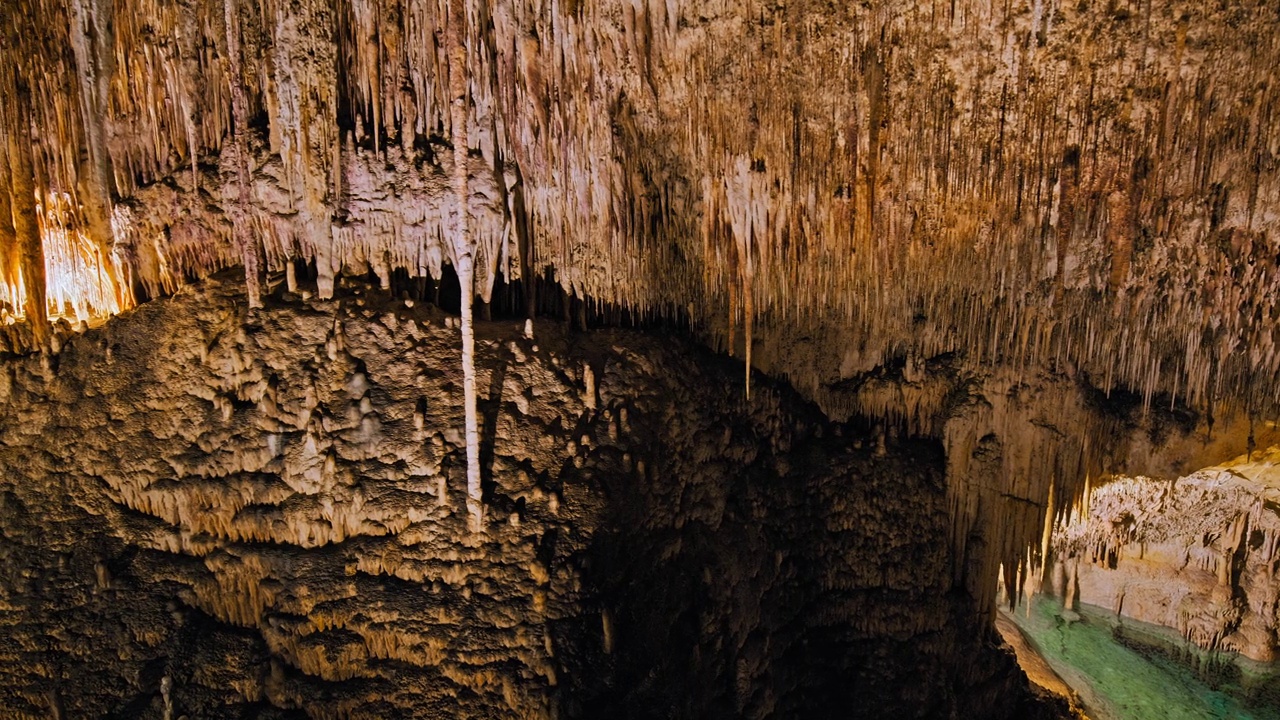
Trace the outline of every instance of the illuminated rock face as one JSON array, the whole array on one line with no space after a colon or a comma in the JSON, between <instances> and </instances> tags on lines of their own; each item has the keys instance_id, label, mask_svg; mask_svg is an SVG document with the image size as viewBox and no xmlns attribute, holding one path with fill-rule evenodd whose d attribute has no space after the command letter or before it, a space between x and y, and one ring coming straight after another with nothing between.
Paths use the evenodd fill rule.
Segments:
<instances>
[{"instance_id":1,"label":"illuminated rock face","mask_svg":"<svg viewBox=\"0 0 1280 720\"><path fill-rule=\"evenodd\" d=\"M1238 4L957 0L859 3L802 0L771 4L669 0L480 3L473 0L203 0L179 4L149 0L21 0L3 19L0 88L6 99L1 173L11 191L0 211L0 298L12 313L97 316L176 289L186 277L241 264L252 303L267 273L293 275L292 258L312 263L321 297L344 268L435 277L471 250L477 296L489 301L499 278L529 281L548 272L575 294L654 315L687 318L706 342L786 379L826 410L937 430L947 417L917 392L875 397L846 390L903 358L917 370L938 359L1007 387L1046 374L1220 419L1246 413L1273 415L1280 397L1280 151L1279 18L1267 3ZM1050 482L1006 465L997 491L1045 508ZM1085 469L1102 463L1087 453L1059 479L1059 504L1078 494ZM40 322L0 333L0 346L22 351L42 343ZM1023 528L1001 543L1011 553L1036 536L1036 522L1010 516L1000 522ZM1078 455L1074 437L1049 455ZM1018 422L991 412L974 425ZM1080 442L1089 449L1109 440L1092 434Z\"/></svg>"},{"instance_id":2,"label":"illuminated rock face","mask_svg":"<svg viewBox=\"0 0 1280 720\"><path fill-rule=\"evenodd\" d=\"M1059 557L1058 591L1077 588L1072 594L1081 601L1115 611L1119 615L1173 628L1204 649L1234 651L1258 661L1277 660L1280 598L1280 487L1274 466L1278 454L1274 452L1170 481L1136 478L1119 479L1093 492L1084 515L1057 531L1053 546Z\"/></svg>"},{"instance_id":3,"label":"illuminated rock face","mask_svg":"<svg viewBox=\"0 0 1280 720\"><path fill-rule=\"evenodd\" d=\"M943 458L936 442L890 442L882 449L854 425L831 424L784 386L761 382L751 400L719 389L741 370L693 346L636 332L600 331L571 335L545 323L530 340L516 321L478 325L485 525L482 535L468 531L460 382L452 317L357 285L330 301L266 298L266 308L248 312L242 290L221 280L149 304L72 340L59 355L7 360L0 375L1 599L0 704L21 716L101 717L179 717L655 717L810 717L870 715L1020 717L1037 711L1011 658L990 645L974 599L951 589Z\"/></svg>"},{"instance_id":4,"label":"illuminated rock face","mask_svg":"<svg viewBox=\"0 0 1280 720\"><path fill-rule=\"evenodd\" d=\"M705 345L747 359L747 368L720 388L747 394L753 367L783 378L834 419L867 418L889 436L926 436L945 444L950 579L990 611L997 567L1022 565L1028 545L1039 548L1045 512L1068 508L1088 476L1127 464L1134 473L1174 465L1191 455L1137 440L1150 427L1166 435L1167 418L1117 421L1091 399L1115 391L1179 419L1174 446L1217 428L1233 455L1243 450L1249 416L1274 416L1280 401L1280 84L1280 18L1269 4L936 0L868 3L566 0L562 2L447 0L19 0L0 22L0 351L18 353L66 345L75 321L111 314L223 268L240 265L250 306L279 278L327 297L343 272L373 272L385 289L397 273L440 278L471 254L476 297L488 303L502 282L548 277L579 298L689 323ZM359 531L339 521L355 495L336 502L330 530L307 529L298 542L318 542ZM209 521L233 537L274 526L274 519L236 520L214 513ZM216 484L214 492L256 506L259 491ZM170 499L139 495L132 498L171 519ZM326 462L312 457L305 482L324 484Z\"/></svg>"},{"instance_id":5,"label":"illuminated rock face","mask_svg":"<svg viewBox=\"0 0 1280 720\"><path fill-rule=\"evenodd\" d=\"M344 265L438 275L458 231L453 137L466 138L467 203L479 294L487 299L496 273L512 279L550 268L575 293L666 314L685 312L721 346L829 331L839 338L844 377L910 351L925 358L956 351L972 365L1053 365L1087 370L1103 388L1122 383L1145 398L1163 392L1201 408L1216 399L1262 411L1277 405L1280 230L1280 91L1271 74L1280 61L1280 18L1268 4L1003 2L751 3L670 0L477 3L473 0L204 0L184 4L98 0L23 0L5 19L4 89L31 118L9 113L7 134L26 150L0 169L30 160L43 203L45 232L71 225L85 237L63 242L49 266L92 265L74 284L84 301L93 284L115 280L156 293L223 265L245 263L251 292L260 273L296 256L315 262L323 289ZM814 385L813 371L796 355L789 372ZM2 228L6 258L19 246L12 228ZM461 57L449 55L455 32L467 45ZM455 88L464 88L463 112L454 118ZM72 291L56 280L50 300ZM99 306L115 292L96 288Z\"/></svg>"}]
</instances>

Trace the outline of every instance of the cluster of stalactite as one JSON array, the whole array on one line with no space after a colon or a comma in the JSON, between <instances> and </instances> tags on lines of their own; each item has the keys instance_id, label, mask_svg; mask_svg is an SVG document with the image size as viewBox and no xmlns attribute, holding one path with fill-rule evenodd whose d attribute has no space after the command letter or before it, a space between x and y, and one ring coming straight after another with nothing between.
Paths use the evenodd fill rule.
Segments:
<instances>
[{"instance_id":1,"label":"cluster of stalactite","mask_svg":"<svg viewBox=\"0 0 1280 720\"><path fill-rule=\"evenodd\" d=\"M1104 391L1119 386L1190 407L1268 414L1280 407L1280 86L1280 17L1265 3L1223 6L1192 2L1063 3L1058 0L742 3L696 0L294 0L201 0L181 5L153 0L18 0L4 18L3 70L6 144L0 211L0 300L40 322L55 305L102 313L128 306L138 288L155 295L222 266L243 265L251 302L278 272L294 282L292 259L314 262L319 294L327 296L342 269L435 276L450 262L486 302L499 276L528 279L549 272L577 296L660 314L686 316L720 347L748 356L764 325L824 333L860 347L869 368L895 357L957 356L968 368L1047 368L1087 374ZM1070 447L1052 462L1067 499L1089 463ZM930 426L945 396L909 407L883 402L882 413ZM98 287L73 298L54 288L60 276ZM1028 514L1017 537L1038 536L1039 517ZM983 435L953 442L976 452Z\"/></svg>"},{"instance_id":2,"label":"cluster of stalactite","mask_svg":"<svg viewBox=\"0 0 1280 720\"><path fill-rule=\"evenodd\" d=\"M821 3L544 2L464 3L463 115L454 118L446 3L416 1L125 3L112 0L20 0L6 19L5 72L29 101L26 124L12 111L6 126L32 154L32 188L69 197L78 230L122 267L100 266L153 289L226 263L244 262L253 278L295 256L317 262L323 283L352 260L428 274L452 257L457 201L439 198L456 161L443 151L464 121L479 291L486 297L496 275L553 267L566 288L594 299L668 312L692 310L695 319L749 330L759 316L843 327L877 339L886 356L913 345L925 356L962 349L974 363L1068 363L1092 368L1104 381L1200 403L1221 395L1256 407L1276 403L1277 177L1277 17L1267 8L1121 2L1085 7L1040 0L1009 3L925 1L831 8ZM177 207L131 209L152 215L147 238L114 226L113 212L165 181L182 187ZM165 254L164 268L135 256ZM399 202L370 207L382 192Z\"/></svg>"}]
</instances>

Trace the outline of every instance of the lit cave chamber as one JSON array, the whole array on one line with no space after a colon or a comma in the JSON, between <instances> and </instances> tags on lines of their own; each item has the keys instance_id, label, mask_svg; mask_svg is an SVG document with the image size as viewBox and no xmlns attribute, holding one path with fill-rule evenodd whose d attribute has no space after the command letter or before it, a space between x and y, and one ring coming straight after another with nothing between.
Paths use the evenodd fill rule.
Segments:
<instances>
[{"instance_id":1,"label":"lit cave chamber","mask_svg":"<svg viewBox=\"0 0 1280 720\"><path fill-rule=\"evenodd\" d=\"M1280 710L1280 9L1267 0L0 0L0 718L584 718L1277 718Z\"/></svg>"}]
</instances>

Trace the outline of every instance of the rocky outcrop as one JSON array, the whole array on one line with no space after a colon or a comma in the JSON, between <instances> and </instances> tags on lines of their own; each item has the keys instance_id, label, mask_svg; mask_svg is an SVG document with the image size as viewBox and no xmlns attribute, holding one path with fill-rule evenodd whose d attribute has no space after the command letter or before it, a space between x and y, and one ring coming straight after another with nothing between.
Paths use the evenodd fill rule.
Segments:
<instances>
[{"instance_id":1,"label":"rocky outcrop","mask_svg":"<svg viewBox=\"0 0 1280 720\"><path fill-rule=\"evenodd\" d=\"M1113 610L1117 615L1176 629L1188 640L1206 649L1231 651L1259 661L1275 661L1280 650L1280 581L1280 489L1274 465L1280 453L1275 451L1169 481L1140 478L1120 478L1094 490L1081 514L1054 533L1053 548L1060 560L1055 585L1071 599Z\"/></svg>"},{"instance_id":2,"label":"rocky outcrop","mask_svg":"<svg viewBox=\"0 0 1280 720\"><path fill-rule=\"evenodd\" d=\"M683 342L631 330L568 334L554 324L480 323L477 329L485 530L469 532L455 318L355 282L326 302L278 291L253 311L233 282L192 286L70 339L60 353L8 358L0 366L0 700L9 717L260 718L515 717L1024 717L1039 712L1010 656L992 646L975 600L951 584L943 458L935 442L877 442L856 424L833 424L784 386L761 381L749 400L730 386L742 368Z\"/></svg>"}]
</instances>

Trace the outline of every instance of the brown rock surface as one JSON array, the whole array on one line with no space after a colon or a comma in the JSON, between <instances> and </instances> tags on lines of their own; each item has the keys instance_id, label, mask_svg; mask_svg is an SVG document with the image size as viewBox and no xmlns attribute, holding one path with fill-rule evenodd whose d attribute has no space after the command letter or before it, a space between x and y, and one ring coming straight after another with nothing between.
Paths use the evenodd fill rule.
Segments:
<instances>
[{"instance_id":1,"label":"brown rock surface","mask_svg":"<svg viewBox=\"0 0 1280 720\"><path fill-rule=\"evenodd\" d=\"M161 331L165 344L108 341L135 324L76 339L72 321L99 320L230 266L241 266L247 304L254 307L269 277L327 298L343 274L373 273L384 290L406 276L452 283L451 266L473 256L480 313L522 294L531 317L539 290L556 285L574 295L565 316L600 305L687 324L706 346L742 355L747 365L712 387L753 386L752 367L784 379L833 419L869 418L876 451L904 436L940 440L945 453L943 584L975 598L978 617L990 614L997 568L1023 565L1028 545L1038 549L1045 518L1078 498L1085 476L1175 468L1179 473L1234 455L1246 445L1244 427L1280 411L1280 17L1271 4L955 0L10 0L0 15L0 353L33 354L10 374L13 450L46 476L95 477L99 493L67 491L110 528L155 523L145 547L200 559L203 576L184 583L192 606L221 621L261 627L269 610L309 618L314 597L295 598L268 581L291 561L239 547L342 548L345 571L484 594L455 565L507 546L521 558L534 551L500 533L443 560L379 548L438 519L451 527L458 488L453 459L462 429L429 398L388 395L388 386L457 390L455 327L426 331L406 317L316 302L251 312L247 324L179 299L188 316ZM480 340L480 393L504 398L508 383L519 421L489 410L481 458L488 474L473 510L497 522L541 506L611 508L603 494L555 495L547 479L618 451L623 474L642 466L655 494L609 522L581 509L579 541L599 536L591 529L648 521L639 508L703 492L649 478L668 456L714 462L704 446L683 455L680 435L657 432L643 448L609 427L605 357L560 350L561 368L517 340L515 328ZM288 620L261 631L311 677L354 673L360 641L388 663L437 658L438 640L412 640L406 650L352 620L350 608L321 622L340 621L346 640L296 643ZM69 448L75 423L40 414L55 411L121 435L78 455L31 444L48 433ZM125 351L122 368L76 382L95 395L50 397L63 367L84 367ZM696 414L709 400L659 362L665 397ZM472 692L506 694L472 677L490 661L439 670ZM547 604L553 614L560 595L531 593L526 580L497 591ZM554 687L535 650L521 650L517 665ZM537 647L539 632L503 625L513 647ZM890 499L931 509L928 482ZM119 382L140 373L137 387L197 388L174 399ZM911 583L933 583L934 553L913 559L922 575ZM355 581L335 581L319 606L327 610ZM790 455L772 447L766 454L743 440L750 462ZM118 425L154 413L144 434ZM805 484L826 476L792 469Z\"/></svg>"},{"instance_id":2,"label":"brown rock surface","mask_svg":"<svg viewBox=\"0 0 1280 720\"><path fill-rule=\"evenodd\" d=\"M403 275L444 281L470 252L482 303L536 299L535 280L571 291L578 310L601 302L637 315L687 321L704 344L745 357L749 366L785 379L834 418L874 417L886 431L942 439L947 446L954 578L969 577L973 594L990 594L999 564L1015 565L1038 540L1051 497L1061 510L1101 471L1149 472L1168 461L1162 439L1144 452L1086 402L1089 392L1130 394L1142 411L1168 412L1197 441L1214 425L1238 453L1245 435L1224 430L1280 411L1280 83L1280 17L1269 3L926 0L727 2L723 0L189 0L13 0L0 21L0 90L6 139L0 172L13 212L0 220L0 352L62 346L73 331L67 320L98 319L221 268L241 265L251 305L267 276L308 274L323 298L341 273L374 273L384 289ZM32 199L49 277L20 276L61 326L11 322L23 304L15 261L34 256L34 227ZM898 366L905 383L877 382Z\"/></svg>"},{"instance_id":3,"label":"brown rock surface","mask_svg":"<svg viewBox=\"0 0 1280 720\"><path fill-rule=\"evenodd\" d=\"M749 401L728 386L741 368L678 341L618 330L571 334L541 322L528 340L515 322L478 325L486 531L467 532L460 385L452 317L354 284L326 302L267 296L264 310L248 310L242 290L220 281L188 288L71 339L61 353L9 358L0 367L0 702L6 717L792 717L796 716L1021 717L1034 710L1011 657L992 646L972 599L950 586L943 460L936 443L889 443L882 456L854 425L831 424L784 386L762 383Z\"/></svg>"}]
</instances>

